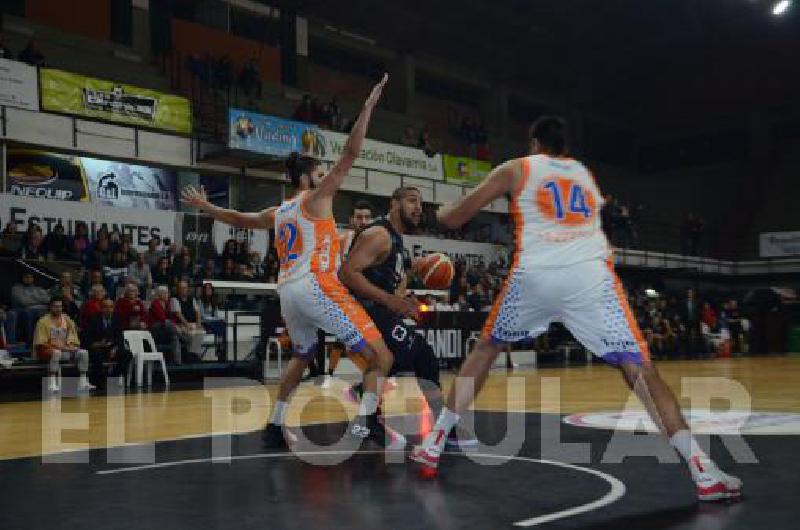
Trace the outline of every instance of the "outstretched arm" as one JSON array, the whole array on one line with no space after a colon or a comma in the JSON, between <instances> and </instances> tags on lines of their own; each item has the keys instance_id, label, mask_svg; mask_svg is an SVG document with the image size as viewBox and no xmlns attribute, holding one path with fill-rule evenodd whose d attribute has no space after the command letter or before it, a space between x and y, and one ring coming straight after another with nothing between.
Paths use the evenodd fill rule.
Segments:
<instances>
[{"instance_id":1,"label":"outstretched arm","mask_svg":"<svg viewBox=\"0 0 800 530\"><path fill-rule=\"evenodd\" d=\"M389 78L388 74L384 74L383 78L372 90L365 102L362 110L354 125L349 137L343 149L343 153L338 161L321 181L313 193L318 196L332 197L342 185L346 176L349 172L360 153L373 110L380 98L384 87Z\"/></svg>"},{"instance_id":2,"label":"outstretched arm","mask_svg":"<svg viewBox=\"0 0 800 530\"><path fill-rule=\"evenodd\" d=\"M260 212L246 213L234 210L222 208L212 204L208 201L206 192L204 187L196 188L193 186L186 186L182 192L182 201L187 204L209 214L215 219L238 228L267 229L271 228L274 222L274 214L278 207L272 207L265 209Z\"/></svg>"},{"instance_id":3,"label":"outstretched arm","mask_svg":"<svg viewBox=\"0 0 800 530\"><path fill-rule=\"evenodd\" d=\"M518 159L509 161L494 169L481 184L476 187L467 195L455 203L442 205L436 214L439 223L450 229L458 229L479 213L484 207L497 198L509 192L521 176L522 170L522 162Z\"/></svg>"}]
</instances>

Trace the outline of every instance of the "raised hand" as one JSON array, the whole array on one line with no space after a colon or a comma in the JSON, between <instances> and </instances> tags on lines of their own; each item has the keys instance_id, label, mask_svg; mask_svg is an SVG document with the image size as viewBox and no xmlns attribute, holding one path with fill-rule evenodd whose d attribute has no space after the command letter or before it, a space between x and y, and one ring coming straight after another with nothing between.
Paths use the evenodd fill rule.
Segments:
<instances>
[{"instance_id":1,"label":"raised hand","mask_svg":"<svg viewBox=\"0 0 800 530\"><path fill-rule=\"evenodd\" d=\"M182 202L199 209L202 209L209 204L206 192L203 186L196 188L191 185L187 185L182 191L181 198Z\"/></svg>"},{"instance_id":2,"label":"raised hand","mask_svg":"<svg viewBox=\"0 0 800 530\"><path fill-rule=\"evenodd\" d=\"M377 104L381 96L384 87L388 81L389 77L388 73L385 73L382 78L380 82L373 88L370 94L364 104L365 108L374 108Z\"/></svg>"}]
</instances>

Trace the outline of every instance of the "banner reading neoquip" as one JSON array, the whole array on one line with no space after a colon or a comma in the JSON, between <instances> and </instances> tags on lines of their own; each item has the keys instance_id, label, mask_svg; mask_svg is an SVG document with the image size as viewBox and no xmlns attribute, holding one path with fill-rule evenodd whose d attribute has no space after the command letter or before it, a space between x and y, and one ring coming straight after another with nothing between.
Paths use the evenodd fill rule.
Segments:
<instances>
[{"instance_id":1,"label":"banner reading neoquip","mask_svg":"<svg viewBox=\"0 0 800 530\"><path fill-rule=\"evenodd\" d=\"M44 110L94 118L127 124L167 130L184 134L190 134L192 129L192 117L190 101L185 98L156 91L115 82L88 77L55 69L44 68L40 70L41 105Z\"/></svg>"}]
</instances>

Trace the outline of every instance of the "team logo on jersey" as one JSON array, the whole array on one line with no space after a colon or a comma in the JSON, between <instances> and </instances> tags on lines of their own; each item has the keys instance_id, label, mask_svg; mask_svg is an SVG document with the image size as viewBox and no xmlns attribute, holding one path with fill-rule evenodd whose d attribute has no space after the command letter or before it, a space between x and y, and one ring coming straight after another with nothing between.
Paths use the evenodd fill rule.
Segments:
<instances>
[{"instance_id":1,"label":"team logo on jersey","mask_svg":"<svg viewBox=\"0 0 800 530\"><path fill-rule=\"evenodd\" d=\"M571 179L557 176L545 178L537 190L535 199L539 209L544 218L557 224L576 227L586 225L593 221L597 213L597 201L592 190Z\"/></svg>"}]
</instances>

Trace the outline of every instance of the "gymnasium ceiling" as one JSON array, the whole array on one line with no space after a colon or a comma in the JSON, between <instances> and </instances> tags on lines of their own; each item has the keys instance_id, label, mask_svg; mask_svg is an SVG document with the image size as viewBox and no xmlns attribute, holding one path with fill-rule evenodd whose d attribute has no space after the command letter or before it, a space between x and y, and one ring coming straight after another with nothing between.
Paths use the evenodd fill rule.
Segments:
<instances>
[{"instance_id":1,"label":"gymnasium ceiling","mask_svg":"<svg viewBox=\"0 0 800 530\"><path fill-rule=\"evenodd\" d=\"M576 102L597 114L612 116L637 129L680 129L699 124L737 123L747 119L750 109L764 110L781 117L800 111L800 2L784 17L772 17L768 0L477 0L467 1L417 0L395 1L354 0L336 3L329 0L299 0L299 14L344 28L375 40L379 46L445 60L465 66L490 83L503 82L525 92L564 102Z\"/></svg>"}]
</instances>

